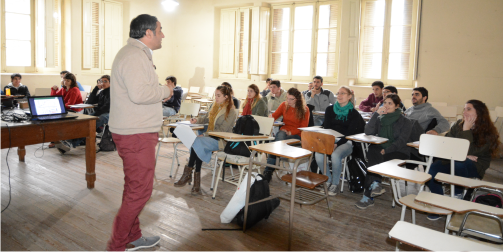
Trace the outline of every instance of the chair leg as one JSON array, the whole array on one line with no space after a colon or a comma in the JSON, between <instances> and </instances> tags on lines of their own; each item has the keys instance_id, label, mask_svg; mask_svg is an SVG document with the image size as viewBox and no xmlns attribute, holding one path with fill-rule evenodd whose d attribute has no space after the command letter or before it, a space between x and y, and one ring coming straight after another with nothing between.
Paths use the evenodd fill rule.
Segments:
<instances>
[{"instance_id":1,"label":"chair leg","mask_svg":"<svg viewBox=\"0 0 503 252\"><path fill-rule=\"evenodd\" d=\"M214 166L212 170L212 178L210 190L213 190L214 189L213 185L214 186L216 171L216 170L218 159L215 154L215 161Z\"/></svg>"},{"instance_id":2,"label":"chair leg","mask_svg":"<svg viewBox=\"0 0 503 252\"><path fill-rule=\"evenodd\" d=\"M416 224L415 219L415 209L411 209L412 213L412 223L415 224Z\"/></svg>"},{"instance_id":3,"label":"chair leg","mask_svg":"<svg viewBox=\"0 0 503 252\"><path fill-rule=\"evenodd\" d=\"M327 186L324 182L323 184L326 197L327 205L328 207L329 217L332 218L331 213L330 205L329 201L328 190Z\"/></svg>"},{"instance_id":4,"label":"chair leg","mask_svg":"<svg viewBox=\"0 0 503 252\"><path fill-rule=\"evenodd\" d=\"M219 181L220 179L221 181L221 175L224 164L223 160L222 162L221 160L218 170L217 174L218 173L216 177L215 186L213 190L213 194L212 199L215 199L216 194Z\"/></svg>"},{"instance_id":5,"label":"chair leg","mask_svg":"<svg viewBox=\"0 0 503 252\"><path fill-rule=\"evenodd\" d=\"M406 209L406 205L402 205L402 208L400 220L403 221L404 221Z\"/></svg>"},{"instance_id":6,"label":"chair leg","mask_svg":"<svg viewBox=\"0 0 503 252\"><path fill-rule=\"evenodd\" d=\"M341 183L340 192L343 193L344 183L346 172L347 168L348 169L347 165L347 161L348 157L345 157L344 160L344 164L343 168L342 173Z\"/></svg>"},{"instance_id":7,"label":"chair leg","mask_svg":"<svg viewBox=\"0 0 503 252\"><path fill-rule=\"evenodd\" d=\"M449 234L449 229L448 231L447 227L451 219L452 215L452 214L446 216L445 232L447 234Z\"/></svg>"},{"instance_id":8,"label":"chair leg","mask_svg":"<svg viewBox=\"0 0 503 252\"><path fill-rule=\"evenodd\" d=\"M173 168L175 164L175 159L177 159L177 149L175 145L175 143L173 143L173 148L174 150L172 158L172 163L170 172L170 176L168 177L172 178L172 176ZM176 177L176 174L175 175Z\"/></svg>"},{"instance_id":9,"label":"chair leg","mask_svg":"<svg viewBox=\"0 0 503 252\"><path fill-rule=\"evenodd\" d=\"M399 251L399 246L400 242L398 241L396 241L396 247L395 251Z\"/></svg>"},{"instance_id":10,"label":"chair leg","mask_svg":"<svg viewBox=\"0 0 503 252\"><path fill-rule=\"evenodd\" d=\"M240 172L238 181L238 185L236 189L236 192L237 190L241 184L243 175L244 173L245 167L249 166L247 165L243 166L238 166L239 172Z\"/></svg>"}]
</instances>

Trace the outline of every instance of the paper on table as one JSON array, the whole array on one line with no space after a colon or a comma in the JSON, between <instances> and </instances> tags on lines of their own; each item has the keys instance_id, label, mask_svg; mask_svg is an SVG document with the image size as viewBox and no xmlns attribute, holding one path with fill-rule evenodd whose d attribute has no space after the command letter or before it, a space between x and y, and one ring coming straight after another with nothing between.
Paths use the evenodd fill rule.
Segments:
<instances>
[{"instance_id":1,"label":"paper on table","mask_svg":"<svg viewBox=\"0 0 503 252\"><path fill-rule=\"evenodd\" d=\"M194 141L197 136L189 126L182 124L175 128L174 133L188 149L190 149Z\"/></svg>"},{"instance_id":2,"label":"paper on table","mask_svg":"<svg viewBox=\"0 0 503 252\"><path fill-rule=\"evenodd\" d=\"M327 129L316 127L301 127L303 128L298 128L299 130L304 131L309 131L321 133L325 134L332 135L337 138L345 137L344 136L344 135L336 131L331 129Z\"/></svg>"}]
</instances>

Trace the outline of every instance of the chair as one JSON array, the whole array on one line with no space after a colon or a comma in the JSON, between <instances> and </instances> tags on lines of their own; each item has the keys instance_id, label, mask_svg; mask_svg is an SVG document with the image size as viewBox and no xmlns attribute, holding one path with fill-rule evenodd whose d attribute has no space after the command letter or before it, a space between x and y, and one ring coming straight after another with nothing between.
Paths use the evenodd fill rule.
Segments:
<instances>
[{"instance_id":1,"label":"chair","mask_svg":"<svg viewBox=\"0 0 503 252\"><path fill-rule=\"evenodd\" d=\"M88 92L82 91L80 91L83 103L84 102L85 102L87 98Z\"/></svg>"},{"instance_id":2,"label":"chair","mask_svg":"<svg viewBox=\"0 0 503 252\"><path fill-rule=\"evenodd\" d=\"M90 93L92 90L92 86L88 85L81 85L84 89L84 91Z\"/></svg>"},{"instance_id":3,"label":"chair","mask_svg":"<svg viewBox=\"0 0 503 252\"><path fill-rule=\"evenodd\" d=\"M182 102L186 100L188 93L188 89L184 88L182 88L182 95L181 100Z\"/></svg>"},{"instance_id":4,"label":"chair","mask_svg":"<svg viewBox=\"0 0 503 252\"><path fill-rule=\"evenodd\" d=\"M204 89L208 99L212 99L214 98L214 94L216 89L216 87L205 87Z\"/></svg>"},{"instance_id":5,"label":"chair","mask_svg":"<svg viewBox=\"0 0 503 252\"><path fill-rule=\"evenodd\" d=\"M163 118L163 127L170 123L183 120L187 120L189 116L192 117L197 117L199 113L200 105L199 103L194 103L182 102L179 110L178 114L170 117ZM162 128L163 133L163 137L167 137L164 131L164 128Z\"/></svg>"},{"instance_id":6,"label":"chair","mask_svg":"<svg viewBox=\"0 0 503 252\"><path fill-rule=\"evenodd\" d=\"M438 109L439 107L443 107L448 106L446 102L429 102L432 106Z\"/></svg>"},{"instance_id":7,"label":"chair","mask_svg":"<svg viewBox=\"0 0 503 252\"><path fill-rule=\"evenodd\" d=\"M457 113L457 107L455 106L438 106L436 108L444 118L446 118L449 122L454 123L456 119Z\"/></svg>"},{"instance_id":8,"label":"chair","mask_svg":"<svg viewBox=\"0 0 503 252\"><path fill-rule=\"evenodd\" d=\"M503 107L496 107L495 109L497 117L497 121L501 118L503 118ZM503 137L501 133L501 131L503 127L503 122L501 122L499 128L498 127L498 131L500 134L500 140Z\"/></svg>"},{"instance_id":9,"label":"chair","mask_svg":"<svg viewBox=\"0 0 503 252\"><path fill-rule=\"evenodd\" d=\"M199 93L200 87L192 86L190 87L189 88L189 93Z\"/></svg>"},{"instance_id":10,"label":"chair","mask_svg":"<svg viewBox=\"0 0 503 252\"><path fill-rule=\"evenodd\" d=\"M220 180L236 185L238 188L241 183L245 169L249 168L249 157L246 157L234 155L230 155L220 150L217 154L217 158L220 162L217 173L212 199L215 199L216 194L218 186ZM267 140L274 140L274 137L269 137L272 131L274 120L273 118L252 115L259 125L260 130L259 133L264 135L264 139L260 139L259 141L251 141L252 145L254 145ZM233 173L229 176L225 178L221 177L222 172L224 168L225 163L238 166L239 174L235 175ZM246 139L239 141L247 141ZM215 162L215 170L217 164ZM231 170L232 173L232 167Z\"/></svg>"}]
</instances>

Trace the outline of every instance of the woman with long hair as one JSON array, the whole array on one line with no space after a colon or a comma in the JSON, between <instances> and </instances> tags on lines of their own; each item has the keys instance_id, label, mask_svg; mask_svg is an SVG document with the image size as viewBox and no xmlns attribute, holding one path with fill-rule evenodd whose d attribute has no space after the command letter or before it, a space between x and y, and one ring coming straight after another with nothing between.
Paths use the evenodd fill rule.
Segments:
<instances>
[{"instance_id":1,"label":"woman with long hair","mask_svg":"<svg viewBox=\"0 0 503 252\"><path fill-rule=\"evenodd\" d=\"M394 94L390 94L385 97L383 101L383 106L378 109L373 115L365 127L364 133L367 135L376 135L388 139L387 143L379 144L373 144L369 146L367 157L369 167L394 159L400 159L402 160L409 159L410 154L409 147L406 145L412 131L412 122L403 115L400 107L401 101L398 95ZM385 189L381 186L381 176L374 173L367 173L364 184L364 194L361 200L355 204L358 209L365 209L370 206L374 205L373 197L379 196L385 193Z\"/></svg>"},{"instance_id":2,"label":"woman with long hair","mask_svg":"<svg viewBox=\"0 0 503 252\"><path fill-rule=\"evenodd\" d=\"M51 90L51 96L63 96L63 99L66 109L78 112L82 110L77 108L73 109L70 108L71 105L79 104L83 103L82 96L78 87L75 75L71 73L66 73L63 79L64 86L58 89L58 85L54 85Z\"/></svg>"},{"instance_id":3,"label":"woman with long hair","mask_svg":"<svg viewBox=\"0 0 503 252\"><path fill-rule=\"evenodd\" d=\"M322 128L334 130L346 136L350 136L364 132L365 122L359 112L355 108L355 99L353 90L343 85L336 94L336 103L327 107L325 111L325 119ZM320 153L315 153L316 162L321 171L330 178L326 183L328 184L328 194L332 196L336 195L337 189L342 168L342 160L351 154L353 149L352 141L348 141L344 136L334 142L334 150L331 155L332 165L332 171L329 169L325 172L323 168L324 155Z\"/></svg>"},{"instance_id":4,"label":"woman with long hair","mask_svg":"<svg viewBox=\"0 0 503 252\"><path fill-rule=\"evenodd\" d=\"M238 109L240 104L239 98L238 100L234 95L233 89L231 84L227 82L224 82L220 85L225 86L230 89L231 94L231 98L236 109Z\"/></svg>"},{"instance_id":5,"label":"woman with long hair","mask_svg":"<svg viewBox=\"0 0 503 252\"><path fill-rule=\"evenodd\" d=\"M491 158L497 155L500 142L498 132L491 120L488 108L484 103L478 100L470 100L466 102L463 113L463 118L457 121L446 135L448 137L460 138L469 140L470 144L467 156L465 161L455 161L454 165L455 175L470 178L477 178L482 179L491 162ZM438 172L450 174L450 162L447 160L438 160L431 165L429 172L432 178L428 183L431 193L444 194L442 184L434 179ZM455 187L455 195L460 198L462 195L462 188ZM427 219L434 220L440 219L439 215L430 214Z\"/></svg>"},{"instance_id":6,"label":"woman with long hair","mask_svg":"<svg viewBox=\"0 0 503 252\"><path fill-rule=\"evenodd\" d=\"M188 164L184 168L183 174L178 182L174 183L175 187L180 187L185 186L188 182L192 181L192 173L195 165L194 180L192 194L200 194L200 174L202 162L210 162L213 151L222 150L224 149L224 144L223 140L209 137L208 133L213 131L218 132L231 132L237 118L237 114L233 104L230 89L224 86L219 86L215 91L215 100L211 107L210 111L205 116L195 119L191 119L191 124L208 124L208 128L206 132L196 138L192 145Z\"/></svg>"},{"instance_id":7,"label":"woman with long hair","mask_svg":"<svg viewBox=\"0 0 503 252\"><path fill-rule=\"evenodd\" d=\"M252 84L248 86L247 98L244 103L243 106L243 110L242 115L249 115L268 116L268 109L266 104L264 100L261 98L258 86L254 84Z\"/></svg>"},{"instance_id":8,"label":"woman with long hair","mask_svg":"<svg viewBox=\"0 0 503 252\"><path fill-rule=\"evenodd\" d=\"M287 92L287 97L286 101L282 102L277 109L271 116L276 120L282 115L284 124L276 135L274 141L279 141L287 139L301 139L301 131L297 128L308 127L310 113L303 96L299 90L295 88L290 88ZM264 176L266 180L270 181L272 177L272 173L276 169L267 167L264 171ZM272 155L267 159L267 163L274 165L276 162L276 157Z\"/></svg>"}]
</instances>

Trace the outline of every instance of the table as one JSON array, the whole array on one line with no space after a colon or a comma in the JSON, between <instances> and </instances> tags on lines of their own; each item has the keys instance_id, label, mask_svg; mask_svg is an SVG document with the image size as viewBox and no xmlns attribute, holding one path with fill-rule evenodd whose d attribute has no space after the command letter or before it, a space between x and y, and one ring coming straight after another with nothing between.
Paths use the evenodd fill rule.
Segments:
<instances>
[{"instance_id":1,"label":"table","mask_svg":"<svg viewBox=\"0 0 503 252\"><path fill-rule=\"evenodd\" d=\"M296 175L298 166L301 160L311 158L312 152L301 148L289 146L284 140L270 143L251 146L249 148L252 152L250 158L249 167L253 167L253 164L269 166L278 169L292 172L292 179L290 203L289 224L289 231L288 248L290 251L293 228L293 224L296 184ZM245 205L244 217L243 232L246 231L246 226L248 210L249 205L252 205L264 201L279 197L280 195L271 196L262 200L256 201L252 203L249 203L251 176L251 168L248 171L246 198ZM261 162L256 153L259 152L269 154L276 156L276 165L271 165ZM281 157L295 160L293 170L278 165L279 157Z\"/></svg>"},{"instance_id":2,"label":"table","mask_svg":"<svg viewBox=\"0 0 503 252\"><path fill-rule=\"evenodd\" d=\"M469 212L480 212L491 215L495 215L499 217L499 218L503 218L503 209L481 204L469 201L461 200L456 198L448 197L441 195L428 192L420 192L415 199L418 202L430 205L452 211L458 213L463 214Z\"/></svg>"},{"instance_id":3,"label":"table","mask_svg":"<svg viewBox=\"0 0 503 252\"><path fill-rule=\"evenodd\" d=\"M324 116L325 115L325 111L313 111L313 115L319 115Z\"/></svg>"},{"instance_id":4,"label":"table","mask_svg":"<svg viewBox=\"0 0 503 252\"><path fill-rule=\"evenodd\" d=\"M368 149L368 144L382 144L388 141L388 139L371 135L367 135L364 133L354 135L350 136L346 136L346 139L361 143L364 156L365 160L367 160L366 156L366 152Z\"/></svg>"},{"instance_id":5,"label":"table","mask_svg":"<svg viewBox=\"0 0 503 252\"><path fill-rule=\"evenodd\" d=\"M260 135L254 136L237 134L229 132L209 132L208 134L211 136L222 138L229 141L241 140L245 140L250 141L260 139L268 140L269 138L269 136Z\"/></svg>"},{"instance_id":6,"label":"table","mask_svg":"<svg viewBox=\"0 0 503 252\"><path fill-rule=\"evenodd\" d=\"M93 109L99 105L96 104L73 104L75 105L70 105L70 108L75 109L83 109L88 112L86 113L89 114L90 114L94 112L94 110Z\"/></svg>"},{"instance_id":7,"label":"table","mask_svg":"<svg viewBox=\"0 0 503 252\"><path fill-rule=\"evenodd\" d=\"M418 149L419 149L419 143L420 145L419 141L417 141L415 142L407 143L407 146L412 147Z\"/></svg>"},{"instance_id":8,"label":"table","mask_svg":"<svg viewBox=\"0 0 503 252\"><path fill-rule=\"evenodd\" d=\"M74 119L49 121L43 122L30 122L14 123L2 121L1 130L2 139L1 140L1 148L18 147L19 161L24 162L26 153L25 146L47 142L51 142L86 137L86 172L85 176L87 183L87 188L91 189L94 188L94 183L96 179L95 169L96 151L95 141L96 135L96 121L98 117L75 113L68 114L79 116Z\"/></svg>"}]
</instances>

